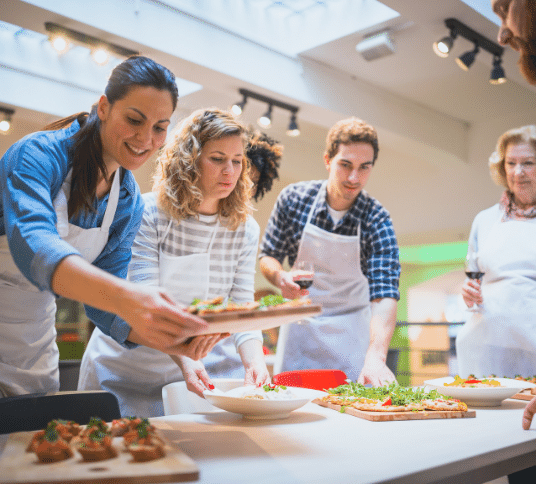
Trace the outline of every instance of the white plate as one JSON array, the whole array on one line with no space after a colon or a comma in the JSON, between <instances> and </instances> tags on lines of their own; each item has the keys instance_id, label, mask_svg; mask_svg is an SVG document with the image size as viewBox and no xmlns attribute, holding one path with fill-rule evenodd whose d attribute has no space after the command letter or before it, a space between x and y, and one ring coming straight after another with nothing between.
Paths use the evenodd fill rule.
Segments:
<instances>
[{"instance_id":1,"label":"white plate","mask_svg":"<svg viewBox=\"0 0 536 484\"><path fill-rule=\"evenodd\" d=\"M247 389L247 387L239 387L224 393L205 391L204 394L206 400L216 407L234 413L241 414L243 417L251 419L280 419L287 418L291 412L303 406L310 401L320 395L324 395L324 392L302 388L288 387L297 398L285 400L270 400L248 399L240 397Z\"/></svg>"},{"instance_id":2,"label":"white plate","mask_svg":"<svg viewBox=\"0 0 536 484\"><path fill-rule=\"evenodd\" d=\"M444 386L444 383L450 383L454 381L454 377L445 377L424 381L425 384L436 389L439 393L453 397L462 401L471 406L500 406L503 400L509 398L524 389L536 387L536 384L518 380L505 378L492 378L500 383L503 387L494 387L466 388L450 386Z\"/></svg>"}]
</instances>

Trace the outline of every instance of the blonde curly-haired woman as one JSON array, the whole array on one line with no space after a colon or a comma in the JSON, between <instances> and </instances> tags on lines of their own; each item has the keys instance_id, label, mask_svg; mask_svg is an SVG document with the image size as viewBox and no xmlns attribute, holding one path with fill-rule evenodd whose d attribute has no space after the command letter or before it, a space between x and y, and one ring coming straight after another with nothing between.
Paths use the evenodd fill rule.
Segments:
<instances>
[{"instance_id":1,"label":"blonde curly-haired woman","mask_svg":"<svg viewBox=\"0 0 536 484\"><path fill-rule=\"evenodd\" d=\"M195 111L174 129L159 158L152 192L144 195L145 209L142 223L133 245L133 254L128 279L139 284L164 286L177 301L187 306L195 298L204 299L223 296L237 302L253 301L254 274L260 227L251 216L250 194L252 185L245 156L246 129L228 112L212 108ZM202 390L212 387L210 377L245 377L245 384L263 384L270 381L262 350L262 335L260 331L240 333L228 338L223 335L198 336L189 344L197 347L194 357L178 356L172 357L145 347L125 349L97 330L92 336L82 362L79 390L103 388L118 396L122 414L149 417L163 415L162 386L175 381L186 380L188 389L202 395Z\"/></svg>"}]
</instances>

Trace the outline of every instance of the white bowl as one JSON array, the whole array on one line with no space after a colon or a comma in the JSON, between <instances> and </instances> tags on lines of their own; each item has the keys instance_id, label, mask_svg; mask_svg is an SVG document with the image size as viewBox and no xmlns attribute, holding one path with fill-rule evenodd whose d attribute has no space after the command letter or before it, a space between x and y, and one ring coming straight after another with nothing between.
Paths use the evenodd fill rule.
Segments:
<instances>
[{"instance_id":1,"label":"white bowl","mask_svg":"<svg viewBox=\"0 0 536 484\"><path fill-rule=\"evenodd\" d=\"M216 407L234 413L239 414L246 418L253 419L281 419L289 417L291 412L303 406L313 399L325 394L319 391L301 388L288 387L297 398L285 400L272 400L248 399L240 396L246 389L246 387L239 387L227 392L228 394L213 393L209 391L204 392L205 398Z\"/></svg>"},{"instance_id":2,"label":"white bowl","mask_svg":"<svg viewBox=\"0 0 536 484\"><path fill-rule=\"evenodd\" d=\"M535 384L519 380L504 378L492 378L500 383L502 387L480 387L474 388L466 387L444 386L444 383L450 383L454 381L454 377L444 377L425 381L425 384L436 389L439 393L450 396L468 404L470 406L500 406L502 401L513 396L524 389L536 387Z\"/></svg>"},{"instance_id":3,"label":"white bowl","mask_svg":"<svg viewBox=\"0 0 536 484\"><path fill-rule=\"evenodd\" d=\"M193 413L214 412L216 410L212 404L187 389L185 381L181 381L165 385L162 390L162 394L164 410L164 415L172 415L188 413ZM243 378L215 378L211 380L217 389L226 392L237 387L242 386L244 382Z\"/></svg>"}]
</instances>

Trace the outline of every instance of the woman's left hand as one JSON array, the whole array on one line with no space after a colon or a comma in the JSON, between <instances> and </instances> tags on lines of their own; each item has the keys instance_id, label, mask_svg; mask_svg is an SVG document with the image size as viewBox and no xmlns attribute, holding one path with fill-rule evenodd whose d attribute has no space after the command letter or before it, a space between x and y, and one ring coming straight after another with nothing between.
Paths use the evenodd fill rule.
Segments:
<instances>
[{"instance_id":1,"label":"woman's left hand","mask_svg":"<svg viewBox=\"0 0 536 484\"><path fill-rule=\"evenodd\" d=\"M255 362L252 362L252 364L245 367L245 379L244 383L246 386L251 385L258 387L271 382L270 376L268 370L264 361L260 362L259 361Z\"/></svg>"},{"instance_id":2,"label":"woman's left hand","mask_svg":"<svg viewBox=\"0 0 536 484\"><path fill-rule=\"evenodd\" d=\"M266 366L265 357L262 348L262 342L255 339L250 339L241 344L238 349L240 355L245 369L245 385L251 385L260 386L267 383L270 383L270 376Z\"/></svg>"}]
</instances>

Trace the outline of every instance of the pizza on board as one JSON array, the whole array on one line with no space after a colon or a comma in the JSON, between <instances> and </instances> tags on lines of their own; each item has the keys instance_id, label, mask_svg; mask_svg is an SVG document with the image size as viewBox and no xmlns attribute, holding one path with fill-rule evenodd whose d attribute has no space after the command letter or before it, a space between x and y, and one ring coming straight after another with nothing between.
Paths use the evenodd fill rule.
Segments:
<instances>
[{"instance_id":1,"label":"pizza on board","mask_svg":"<svg viewBox=\"0 0 536 484\"><path fill-rule=\"evenodd\" d=\"M364 411L381 412L399 412L440 411L452 411L463 412L467 411L467 405L459 400L439 394L436 389L428 392L421 388L402 387L395 383L381 387L366 387L359 383L348 382L347 384L326 390L329 394L321 399L325 402L341 406L341 411L349 407Z\"/></svg>"},{"instance_id":2,"label":"pizza on board","mask_svg":"<svg viewBox=\"0 0 536 484\"><path fill-rule=\"evenodd\" d=\"M289 300L277 295L269 295L257 301L242 303L236 303L232 301L224 302L224 298L220 296L212 299L204 300L195 299L187 309L187 312L198 315L215 314L227 312L233 312L252 311L261 309L280 308L305 306L311 304L311 300L298 298L293 300Z\"/></svg>"}]
</instances>

